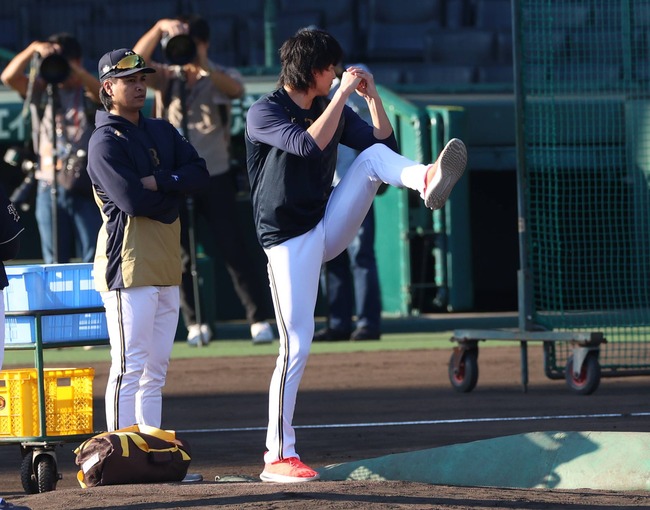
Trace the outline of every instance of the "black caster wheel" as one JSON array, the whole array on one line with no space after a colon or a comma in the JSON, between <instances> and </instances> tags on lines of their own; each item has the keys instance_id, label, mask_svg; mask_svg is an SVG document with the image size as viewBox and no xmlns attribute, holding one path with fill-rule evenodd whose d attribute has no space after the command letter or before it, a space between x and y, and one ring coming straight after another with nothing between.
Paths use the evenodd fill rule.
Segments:
<instances>
[{"instance_id":1,"label":"black caster wheel","mask_svg":"<svg viewBox=\"0 0 650 510\"><path fill-rule=\"evenodd\" d=\"M461 354L462 357L457 367L456 360L457 356L456 352L452 353L448 367L448 374L452 387L458 392L464 393L471 392L477 384L479 372L478 365L478 350L474 349L464 350Z\"/></svg>"},{"instance_id":2,"label":"black caster wheel","mask_svg":"<svg viewBox=\"0 0 650 510\"><path fill-rule=\"evenodd\" d=\"M565 377L567 384L572 391L581 395L588 395L594 392L599 386L601 375L601 370L598 358L598 353L593 351L588 353L583 363L579 374L573 373L573 356L569 356L565 369Z\"/></svg>"},{"instance_id":3,"label":"black caster wheel","mask_svg":"<svg viewBox=\"0 0 650 510\"><path fill-rule=\"evenodd\" d=\"M21 483L25 492L28 494L34 494L38 493L38 487L36 481L36 477L33 471L33 460L31 452L30 452L23 457L21 465Z\"/></svg>"},{"instance_id":4,"label":"black caster wheel","mask_svg":"<svg viewBox=\"0 0 650 510\"><path fill-rule=\"evenodd\" d=\"M38 455L35 461L31 452L29 453L23 457L21 468L21 481L23 488L27 494L33 494L54 491L59 478L59 476L55 460L52 455L46 454Z\"/></svg>"}]
</instances>

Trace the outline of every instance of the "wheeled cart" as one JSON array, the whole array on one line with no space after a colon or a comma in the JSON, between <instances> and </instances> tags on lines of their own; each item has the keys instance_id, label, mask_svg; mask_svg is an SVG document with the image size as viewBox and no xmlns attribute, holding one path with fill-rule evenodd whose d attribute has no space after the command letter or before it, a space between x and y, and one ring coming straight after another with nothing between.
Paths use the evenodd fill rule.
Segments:
<instances>
[{"instance_id":1,"label":"wheeled cart","mask_svg":"<svg viewBox=\"0 0 650 510\"><path fill-rule=\"evenodd\" d=\"M19 444L22 456L20 472L22 486L27 493L52 492L61 478L57 465L56 448L66 443L82 442L97 433L93 428L93 368L44 368L44 349L107 344L108 336L104 311L99 293L94 290L91 264L54 264L48 265L7 266L9 285L4 291L6 315L5 322L6 350L32 350L34 354L34 367L0 371L0 444Z\"/></svg>"},{"instance_id":2,"label":"wheeled cart","mask_svg":"<svg viewBox=\"0 0 650 510\"><path fill-rule=\"evenodd\" d=\"M542 342L544 346L545 374L552 379L563 377L551 369L550 356L554 351L553 347L555 342L565 342L571 345L572 354L567 361L564 374L568 387L575 393L585 395L593 393L599 386L601 375L599 360L600 345L607 341L601 332L544 332L493 330L456 330L451 340L456 343L448 365L449 378L452 386L457 392L471 392L478 382L479 368L478 364L479 342L489 340L518 341L520 344L521 382L523 390L527 392L528 380L528 342Z\"/></svg>"}]
</instances>

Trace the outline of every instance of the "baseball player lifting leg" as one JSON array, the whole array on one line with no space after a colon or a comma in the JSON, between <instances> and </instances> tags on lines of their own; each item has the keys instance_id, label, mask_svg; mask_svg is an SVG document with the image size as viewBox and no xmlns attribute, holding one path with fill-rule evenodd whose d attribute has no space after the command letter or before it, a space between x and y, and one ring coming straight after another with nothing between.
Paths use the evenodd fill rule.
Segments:
<instances>
[{"instance_id":1,"label":"baseball player lifting leg","mask_svg":"<svg viewBox=\"0 0 650 510\"><path fill-rule=\"evenodd\" d=\"M350 67L342 74L340 87L331 100L327 99L337 66L342 60L342 48L331 35L320 29L302 29L284 43L280 50L281 69L278 89L260 98L248 111L246 134L247 161L257 236L268 258L269 278L280 338L279 354L271 380L269 394L269 417L262 480L270 482L298 482L318 479L318 473L301 462L295 446L295 434L292 423L298 389L306 364L314 332L314 311L317 298L321 265L341 253L355 236L382 182L418 191L428 207L434 209L442 207L466 166L466 150L462 140L451 140L433 165L420 164L398 154L396 139L371 74L360 67ZM362 151L338 185L332 189L338 143ZM367 101L373 124L365 123L345 102L355 92Z\"/></svg>"}]
</instances>

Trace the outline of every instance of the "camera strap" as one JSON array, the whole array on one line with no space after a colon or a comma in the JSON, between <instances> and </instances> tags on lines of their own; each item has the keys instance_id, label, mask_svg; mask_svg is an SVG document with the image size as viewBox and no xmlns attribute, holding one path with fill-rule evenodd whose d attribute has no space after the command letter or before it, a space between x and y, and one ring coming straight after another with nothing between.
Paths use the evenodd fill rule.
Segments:
<instances>
[{"instance_id":1,"label":"camera strap","mask_svg":"<svg viewBox=\"0 0 650 510\"><path fill-rule=\"evenodd\" d=\"M164 93L162 94L162 113L164 118L168 118L168 109L173 98L181 98L182 94L181 86L182 88L184 86L184 82L178 77L173 77L168 80ZM229 105L224 103L217 105L217 109L222 125L224 128L224 132L229 132L230 120L229 109ZM191 101L191 90L186 88L185 92L186 112L188 106Z\"/></svg>"}]
</instances>

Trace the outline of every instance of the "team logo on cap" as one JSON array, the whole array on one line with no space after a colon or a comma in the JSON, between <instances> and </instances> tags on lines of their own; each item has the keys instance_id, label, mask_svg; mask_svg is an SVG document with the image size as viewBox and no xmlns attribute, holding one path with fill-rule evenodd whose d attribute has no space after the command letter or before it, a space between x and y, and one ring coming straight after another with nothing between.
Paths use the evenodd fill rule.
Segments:
<instances>
[{"instance_id":1,"label":"team logo on cap","mask_svg":"<svg viewBox=\"0 0 650 510\"><path fill-rule=\"evenodd\" d=\"M115 67L108 64L106 64L106 65L102 67L102 74L104 74L108 72L113 68ZM129 51L124 52L123 58L127 56L135 54L133 51L129 50Z\"/></svg>"}]
</instances>

